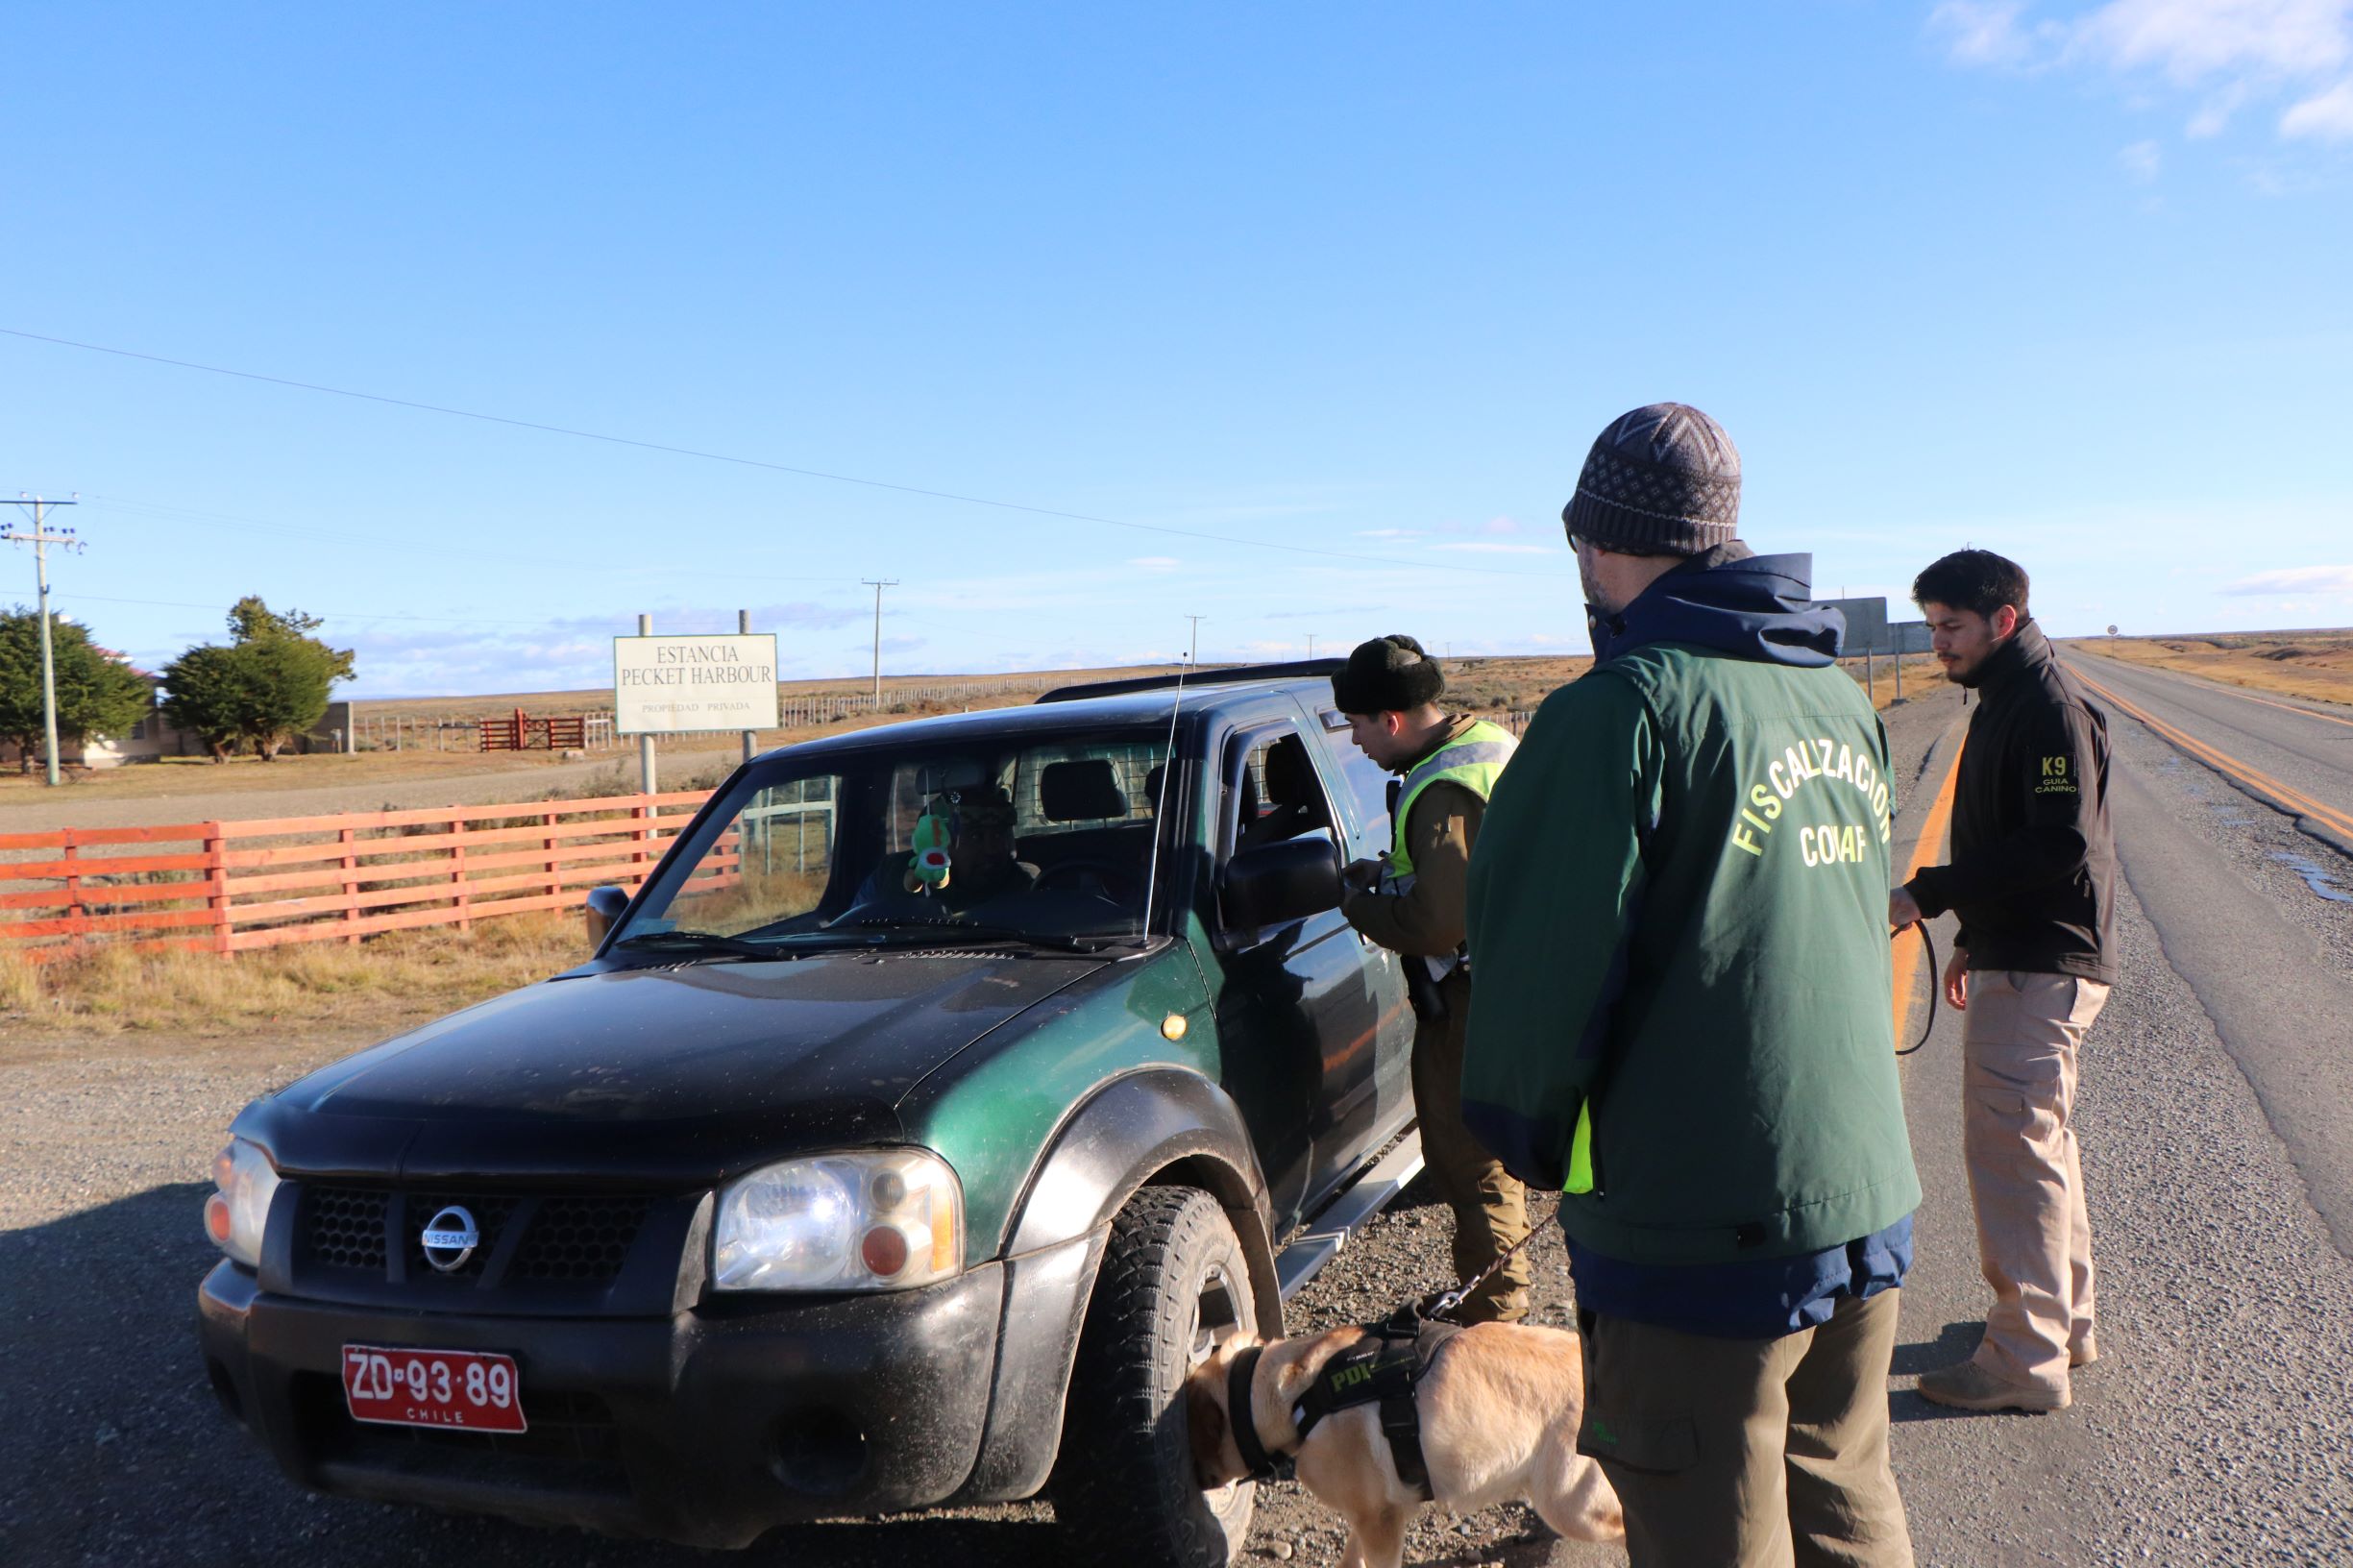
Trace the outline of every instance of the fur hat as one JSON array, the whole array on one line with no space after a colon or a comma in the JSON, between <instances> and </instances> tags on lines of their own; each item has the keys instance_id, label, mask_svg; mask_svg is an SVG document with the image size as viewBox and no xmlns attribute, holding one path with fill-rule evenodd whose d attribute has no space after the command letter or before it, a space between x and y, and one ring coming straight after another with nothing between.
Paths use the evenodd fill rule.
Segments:
<instances>
[{"instance_id":1,"label":"fur hat","mask_svg":"<svg viewBox=\"0 0 2353 1568\"><path fill-rule=\"evenodd\" d=\"M1407 712L1435 701L1444 692L1444 677L1440 667L1413 637L1399 634L1378 638L1359 645L1349 655L1344 669L1331 676L1336 704L1343 713L1367 714L1388 711Z\"/></svg>"}]
</instances>

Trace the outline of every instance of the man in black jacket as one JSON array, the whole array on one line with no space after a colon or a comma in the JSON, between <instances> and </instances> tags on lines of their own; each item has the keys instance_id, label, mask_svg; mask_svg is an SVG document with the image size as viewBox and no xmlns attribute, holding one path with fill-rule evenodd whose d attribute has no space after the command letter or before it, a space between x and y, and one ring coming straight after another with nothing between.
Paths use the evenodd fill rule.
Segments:
<instances>
[{"instance_id":1,"label":"man in black jacket","mask_svg":"<svg viewBox=\"0 0 2353 1568\"><path fill-rule=\"evenodd\" d=\"M1922 1376L1922 1396L1958 1409L2052 1410L2071 1403L2070 1370L2096 1360L2094 1269L2079 1152L2071 1122L2080 1046L2117 977L2113 940L2115 860L2106 808L2109 752L2104 717L2087 701L2028 613L2028 577L2018 565L1987 551L1965 550L1934 562L1913 587L1948 678L1981 695L1958 766L1949 865L1926 869L1890 894L1892 926L1955 910L1961 929L1943 981L1948 1001L1965 1014L1964 1140L1984 1276L1998 1297L1973 1360Z\"/></svg>"}]
</instances>

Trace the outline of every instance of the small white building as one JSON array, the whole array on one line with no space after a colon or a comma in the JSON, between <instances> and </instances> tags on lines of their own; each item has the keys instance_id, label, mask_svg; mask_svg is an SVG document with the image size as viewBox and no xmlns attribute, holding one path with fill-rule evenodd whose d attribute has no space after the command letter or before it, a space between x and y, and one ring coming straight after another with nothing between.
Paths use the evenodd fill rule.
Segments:
<instances>
[{"instance_id":1,"label":"small white building","mask_svg":"<svg viewBox=\"0 0 2353 1568\"><path fill-rule=\"evenodd\" d=\"M122 737L92 735L79 743L61 738L60 749L60 766L108 770L131 762L154 760L164 756L202 755L204 750L196 739L172 725L159 706L159 678L141 671L148 692L148 711ZM0 743L0 766L24 768L27 753L12 743ZM36 769L41 765L41 751L37 743L29 754Z\"/></svg>"}]
</instances>

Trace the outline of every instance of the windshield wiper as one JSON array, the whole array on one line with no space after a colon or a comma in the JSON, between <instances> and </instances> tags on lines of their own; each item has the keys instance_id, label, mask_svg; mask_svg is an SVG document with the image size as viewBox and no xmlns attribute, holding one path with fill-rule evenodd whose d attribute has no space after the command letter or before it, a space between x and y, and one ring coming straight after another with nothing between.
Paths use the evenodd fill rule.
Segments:
<instances>
[{"instance_id":1,"label":"windshield wiper","mask_svg":"<svg viewBox=\"0 0 2353 1568\"><path fill-rule=\"evenodd\" d=\"M887 928L907 931L912 938L928 942L937 940L942 930L988 941L1012 941L1054 950L1091 954L1101 950L1103 943L1085 941L1066 934L1035 932L1010 925L976 921L958 917L873 917L848 922L853 928Z\"/></svg>"},{"instance_id":2,"label":"windshield wiper","mask_svg":"<svg viewBox=\"0 0 2353 1568\"><path fill-rule=\"evenodd\" d=\"M639 951L670 951L709 956L729 956L758 959L772 959L783 956L774 944L748 941L719 933L684 930L645 933L623 939L614 944L616 948Z\"/></svg>"}]
</instances>

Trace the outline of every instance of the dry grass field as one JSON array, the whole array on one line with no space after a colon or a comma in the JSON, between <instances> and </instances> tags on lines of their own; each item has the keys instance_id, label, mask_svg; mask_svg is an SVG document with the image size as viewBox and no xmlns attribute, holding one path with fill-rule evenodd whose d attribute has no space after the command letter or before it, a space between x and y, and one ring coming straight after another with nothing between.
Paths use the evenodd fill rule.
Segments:
<instances>
[{"instance_id":1,"label":"dry grass field","mask_svg":"<svg viewBox=\"0 0 2353 1568\"><path fill-rule=\"evenodd\" d=\"M0 948L0 1061L19 1061L102 1042L135 1053L202 1044L209 1055L246 1051L267 1059L282 1055L289 1040L362 1044L562 970L585 959L590 950L581 915L556 912L478 921L469 933L446 927L386 934L355 945L313 943L226 957L189 950L136 950L127 944L95 944L70 958L37 966Z\"/></svg>"},{"instance_id":2,"label":"dry grass field","mask_svg":"<svg viewBox=\"0 0 2353 1568\"><path fill-rule=\"evenodd\" d=\"M2185 636L2079 639L2071 645L2090 652L2203 677L2244 688L2353 706L2353 629L2334 629Z\"/></svg>"}]
</instances>

